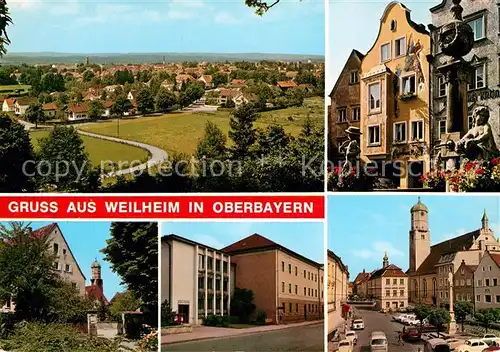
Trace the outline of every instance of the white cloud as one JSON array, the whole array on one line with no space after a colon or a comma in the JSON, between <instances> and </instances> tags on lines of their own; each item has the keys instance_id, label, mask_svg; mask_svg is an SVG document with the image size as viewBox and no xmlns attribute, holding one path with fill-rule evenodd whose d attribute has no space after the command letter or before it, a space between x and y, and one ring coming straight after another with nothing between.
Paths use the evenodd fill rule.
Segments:
<instances>
[{"instance_id":1,"label":"white cloud","mask_svg":"<svg viewBox=\"0 0 500 352\"><path fill-rule=\"evenodd\" d=\"M7 5L8 5L9 8L16 10L16 9L29 11L34 10L40 8L41 4L41 0L12 0L14 1L9 1Z\"/></svg>"},{"instance_id":2,"label":"white cloud","mask_svg":"<svg viewBox=\"0 0 500 352\"><path fill-rule=\"evenodd\" d=\"M216 249L221 249L225 247L226 246L219 241L215 238L215 237L207 235L197 235L193 236L193 238L194 242L195 241Z\"/></svg>"},{"instance_id":3,"label":"white cloud","mask_svg":"<svg viewBox=\"0 0 500 352\"><path fill-rule=\"evenodd\" d=\"M389 257L389 261L391 262L391 257L404 257L404 252L399 249L395 247L390 243L385 241L377 241L371 244L371 248L367 248L355 249L351 251L354 256L362 259L369 260L374 260L381 261L386 251Z\"/></svg>"},{"instance_id":4,"label":"white cloud","mask_svg":"<svg viewBox=\"0 0 500 352\"><path fill-rule=\"evenodd\" d=\"M240 24L243 22L242 21L237 19L232 15L226 12L221 12L217 14L214 19L215 22L220 24L233 25Z\"/></svg>"}]
</instances>

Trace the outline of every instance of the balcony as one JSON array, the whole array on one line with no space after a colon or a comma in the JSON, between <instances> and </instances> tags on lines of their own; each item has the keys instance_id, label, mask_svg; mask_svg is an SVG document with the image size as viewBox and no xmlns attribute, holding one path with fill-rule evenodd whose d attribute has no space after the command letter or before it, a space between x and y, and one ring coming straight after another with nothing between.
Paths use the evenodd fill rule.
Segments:
<instances>
[{"instance_id":1,"label":"balcony","mask_svg":"<svg viewBox=\"0 0 500 352\"><path fill-rule=\"evenodd\" d=\"M223 276L226 278L230 277L229 276L229 274L227 271L223 273Z\"/></svg>"},{"instance_id":2,"label":"balcony","mask_svg":"<svg viewBox=\"0 0 500 352\"><path fill-rule=\"evenodd\" d=\"M203 268L198 268L198 273L200 276L204 276L205 272L205 269Z\"/></svg>"}]
</instances>

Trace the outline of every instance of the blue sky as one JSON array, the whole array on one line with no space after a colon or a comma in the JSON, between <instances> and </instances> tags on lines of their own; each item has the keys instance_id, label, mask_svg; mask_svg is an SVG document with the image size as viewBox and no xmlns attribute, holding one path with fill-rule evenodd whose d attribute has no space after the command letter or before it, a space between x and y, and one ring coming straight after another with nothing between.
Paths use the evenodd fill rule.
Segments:
<instances>
[{"instance_id":1,"label":"blue sky","mask_svg":"<svg viewBox=\"0 0 500 352\"><path fill-rule=\"evenodd\" d=\"M257 233L308 258L320 263L324 263L324 227L322 223L314 222L200 222L163 222L161 231L162 235L175 234L212 247L218 249L220 249L251 235Z\"/></svg>"},{"instance_id":2,"label":"blue sky","mask_svg":"<svg viewBox=\"0 0 500 352\"><path fill-rule=\"evenodd\" d=\"M244 0L105 0L14 0L8 2L14 22L8 33L12 41L9 52L30 52L49 51L73 53L182 52L239 53L255 52L264 53L313 54L324 55L324 4L322 0L285 0L262 17L255 15L253 10L244 5Z\"/></svg>"},{"instance_id":3,"label":"blue sky","mask_svg":"<svg viewBox=\"0 0 500 352\"><path fill-rule=\"evenodd\" d=\"M386 7L391 1L371 0L330 0L329 5L330 34L328 63L329 65L326 87L329 95L349 55L354 48L364 54L369 50L375 41L378 33L380 20ZM431 14L429 9L437 4L441 3L441 0L406 0L402 1L411 11L411 17L414 22L426 24L431 23Z\"/></svg>"},{"instance_id":4,"label":"blue sky","mask_svg":"<svg viewBox=\"0 0 500 352\"><path fill-rule=\"evenodd\" d=\"M388 251L389 261L407 271L409 262L408 250L410 222L410 208L417 202L418 197L414 195L405 195L401 196L363 196L362 201L356 196L330 196L328 200L328 249L333 250L349 266L350 280L354 279L358 273L365 269L371 271L381 267L384 251ZM485 208L489 219L489 227L495 231L497 238L500 234L499 209L499 197L477 196L422 196L421 200L429 208L429 226L431 234L431 245L435 244L480 228L482 215Z\"/></svg>"},{"instance_id":5,"label":"blue sky","mask_svg":"<svg viewBox=\"0 0 500 352\"><path fill-rule=\"evenodd\" d=\"M86 279L86 285L90 285L91 273L91 264L96 259L101 263L101 274L103 281L105 295L110 301L116 292L122 292L126 288L119 284L121 281L118 275L112 272L110 268L109 263L103 260L103 254L99 251L106 246L106 241L110 236L110 222L66 222L57 222L64 236ZM31 222L31 227L35 230L53 222Z\"/></svg>"}]
</instances>

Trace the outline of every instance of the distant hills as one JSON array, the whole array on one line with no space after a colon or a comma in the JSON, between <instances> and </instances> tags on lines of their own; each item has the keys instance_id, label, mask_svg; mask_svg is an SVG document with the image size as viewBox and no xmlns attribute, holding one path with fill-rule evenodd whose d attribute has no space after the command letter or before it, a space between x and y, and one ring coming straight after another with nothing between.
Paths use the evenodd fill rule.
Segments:
<instances>
[{"instance_id":1,"label":"distant hills","mask_svg":"<svg viewBox=\"0 0 500 352\"><path fill-rule=\"evenodd\" d=\"M164 61L169 62L182 62L186 61L199 62L205 61L210 62L259 61L263 60L278 61L304 61L311 60L314 62L324 62L324 56L318 55L286 54L252 53L224 53L220 54L214 53L96 53L90 54L47 52L27 53L9 53L0 59L0 64L19 64L23 63L30 64L65 64L83 62L88 56L90 63L104 64L109 63L123 64L160 63Z\"/></svg>"}]
</instances>

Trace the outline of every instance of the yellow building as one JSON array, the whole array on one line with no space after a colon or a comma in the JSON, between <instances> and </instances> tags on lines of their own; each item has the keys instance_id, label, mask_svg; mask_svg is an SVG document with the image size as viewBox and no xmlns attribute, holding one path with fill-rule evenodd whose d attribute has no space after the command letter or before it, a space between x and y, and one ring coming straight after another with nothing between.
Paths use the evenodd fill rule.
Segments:
<instances>
[{"instance_id":1,"label":"yellow building","mask_svg":"<svg viewBox=\"0 0 500 352\"><path fill-rule=\"evenodd\" d=\"M423 25L415 24L410 18L410 10L398 2L391 2L386 8L380 21L379 33L374 44L364 57L361 64L361 127L362 131L361 158L366 163L376 163L378 174L393 181L396 188L422 188L419 177L430 169L429 148L430 133L429 108L430 93L429 86L429 64L426 57L431 53L431 43L430 36Z\"/></svg>"},{"instance_id":2,"label":"yellow building","mask_svg":"<svg viewBox=\"0 0 500 352\"><path fill-rule=\"evenodd\" d=\"M348 267L342 262L341 258L334 254L332 251L328 250L327 285L328 313L328 332L332 331L345 321L342 316L342 305L347 301L348 295L349 276Z\"/></svg>"}]
</instances>

